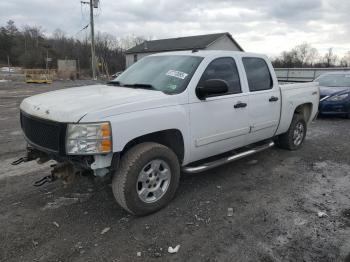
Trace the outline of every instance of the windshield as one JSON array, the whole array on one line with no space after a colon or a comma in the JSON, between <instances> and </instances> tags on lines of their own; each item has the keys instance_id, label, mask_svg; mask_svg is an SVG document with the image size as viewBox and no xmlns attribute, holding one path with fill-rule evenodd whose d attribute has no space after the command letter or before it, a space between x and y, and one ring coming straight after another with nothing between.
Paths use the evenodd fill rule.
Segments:
<instances>
[{"instance_id":1,"label":"windshield","mask_svg":"<svg viewBox=\"0 0 350 262\"><path fill-rule=\"evenodd\" d=\"M146 57L134 64L123 73L111 82L111 84L116 83L121 86L137 88L144 88L157 90L169 94L177 94L185 90L195 71L203 59L204 57L175 55L171 55L169 56L152 56Z\"/></svg>"},{"instance_id":2,"label":"windshield","mask_svg":"<svg viewBox=\"0 0 350 262\"><path fill-rule=\"evenodd\" d=\"M350 87L350 74L333 74L331 75L327 75L321 76L314 81L319 82L320 86L331 87Z\"/></svg>"}]
</instances>

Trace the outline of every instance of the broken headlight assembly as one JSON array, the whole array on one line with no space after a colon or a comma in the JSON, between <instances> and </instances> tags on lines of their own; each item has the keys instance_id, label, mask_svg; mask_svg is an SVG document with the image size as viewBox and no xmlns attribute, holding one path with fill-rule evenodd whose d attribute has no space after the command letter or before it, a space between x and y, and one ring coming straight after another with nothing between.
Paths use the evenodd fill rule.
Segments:
<instances>
[{"instance_id":1,"label":"broken headlight assembly","mask_svg":"<svg viewBox=\"0 0 350 262\"><path fill-rule=\"evenodd\" d=\"M68 124L67 128L66 139L66 153L69 155L85 155L100 154L104 154L112 152L112 136L111 127L109 122L104 122L100 123L78 124Z\"/></svg>"}]
</instances>

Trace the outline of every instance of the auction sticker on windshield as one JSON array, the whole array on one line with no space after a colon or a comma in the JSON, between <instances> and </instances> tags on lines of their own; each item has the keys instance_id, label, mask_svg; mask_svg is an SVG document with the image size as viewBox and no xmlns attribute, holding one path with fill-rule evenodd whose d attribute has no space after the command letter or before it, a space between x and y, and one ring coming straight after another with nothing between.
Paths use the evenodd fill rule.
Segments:
<instances>
[{"instance_id":1,"label":"auction sticker on windshield","mask_svg":"<svg viewBox=\"0 0 350 262\"><path fill-rule=\"evenodd\" d=\"M173 70L169 70L166 74L168 76L170 76L178 78L183 80L184 79L188 76L188 74L180 71Z\"/></svg>"}]
</instances>

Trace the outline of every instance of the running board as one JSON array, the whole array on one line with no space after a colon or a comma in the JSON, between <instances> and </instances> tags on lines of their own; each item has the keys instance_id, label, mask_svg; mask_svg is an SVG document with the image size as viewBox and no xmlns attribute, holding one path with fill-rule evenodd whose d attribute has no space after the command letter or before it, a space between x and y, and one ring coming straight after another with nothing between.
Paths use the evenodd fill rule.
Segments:
<instances>
[{"instance_id":1,"label":"running board","mask_svg":"<svg viewBox=\"0 0 350 262\"><path fill-rule=\"evenodd\" d=\"M209 170L210 169L235 161L248 156L262 151L272 147L273 145L274 147L274 142L270 142L267 144L261 145L243 152L239 153L226 157L210 162L202 164L198 166L187 166L182 169L183 172L188 173L197 173Z\"/></svg>"}]
</instances>

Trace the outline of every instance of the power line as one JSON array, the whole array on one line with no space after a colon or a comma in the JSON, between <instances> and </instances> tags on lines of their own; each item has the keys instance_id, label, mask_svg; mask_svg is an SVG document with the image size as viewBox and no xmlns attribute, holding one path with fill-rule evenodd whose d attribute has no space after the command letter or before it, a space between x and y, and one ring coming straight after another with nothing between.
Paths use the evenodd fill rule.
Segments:
<instances>
[{"instance_id":1,"label":"power line","mask_svg":"<svg viewBox=\"0 0 350 262\"><path fill-rule=\"evenodd\" d=\"M89 27L89 24L88 24L85 26L76 33L75 36L81 32Z\"/></svg>"}]
</instances>

